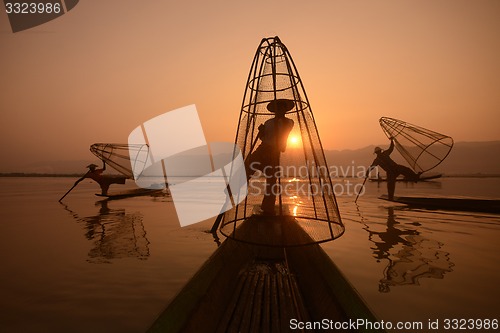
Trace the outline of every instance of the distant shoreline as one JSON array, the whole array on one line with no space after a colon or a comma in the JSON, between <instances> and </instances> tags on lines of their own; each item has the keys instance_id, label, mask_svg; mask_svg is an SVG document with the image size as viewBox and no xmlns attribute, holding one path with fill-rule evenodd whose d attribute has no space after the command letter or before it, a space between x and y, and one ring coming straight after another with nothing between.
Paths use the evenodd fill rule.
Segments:
<instances>
[{"instance_id":1,"label":"distant shoreline","mask_svg":"<svg viewBox=\"0 0 500 333\"><path fill-rule=\"evenodd\" d=\"M27 173L17 172L13 172L11 173L0 173L0 177L81 177L85 174L84 173L72 174L60 174L40 173Z\"/></svg>"},{"instance_id":2,"label":"distant shoreline","mask_svg":"<svg viewBox=\"0 0 500 333\"><path fill-rule=\"evenodd\" d=\"M31 173L13 172L11 173L0 173L0 177L13 177L11 178L20 177L34 177L32 178L41 177L48 177L46 178L54 177L58 177L67 178L71 177L73 178L78 177L82 177L85 173L76 173L64 174L54 173L56 174L48 173ZM474 174L451 174L449 175L443 174L442 178L500 178L500 174L485 174L478 173ZM354 178L352 177L337 177L340 178ZM331 179L337 179L336 177Z\"/></svg>"}]
</instances>

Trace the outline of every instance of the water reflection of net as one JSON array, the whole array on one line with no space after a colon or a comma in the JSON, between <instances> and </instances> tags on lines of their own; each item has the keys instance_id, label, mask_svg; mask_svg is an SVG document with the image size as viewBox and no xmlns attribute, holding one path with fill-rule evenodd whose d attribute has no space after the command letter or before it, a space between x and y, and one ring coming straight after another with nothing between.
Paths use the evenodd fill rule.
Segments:
<instances>
[{"instance_id":1,"label":"water reflection of net","mask_svg":"<svg viewBox=\"0 0 500 333\"><path fill-rule=\"evenodd\" d=\"M137 212L128 213L123 209L109 209L107 201L98 202L101 206L98 214L81 218L74 213L74 217L79 221L84 223L85 233L85 237L92 242L92 247L89 251L89 261L94 263L107 262L112 259L130 258L145 259L149 257L149 243L143 223L143 215Z\"/></svg>"},{"instance_id":2,"label":"water reflection of net","mask_svg":"<svg viewBox=\"0 0 500 333\"><path fill-rule=\"evenodd\" d=\"M146 237L146 233L142 221L142 217L139 213L121 214L114 212L105 219L101 219L100 223L90 223L86 225L88 230L92 229L92 237L87 238L93 242L93 247L89 252L89 260L93 262L98 262L104 260L126 258L148 259L149 253L149 242Z\"/></svg>"},{"instance_id":3,"label":"water reflection of net","mask_svg":"<svg viewBox=\"0 0 500 333\"><path fill-rule=\"evenodd\" d=\"M383 223L371 220L369 224L365 223L365 229L369 235L368 239L373 243L372 249L374 257L379 261L387 261L387 265L384 270L384 276L379 282L379 291L385 293L390 291L390 287L408 285L419 285L419 280L423 278L430 278L443 279L446 273L451 272L454 264L450 259L449 253L442 250L444 244L440 242L426 237L417 229L415 224L400 224L396 219L394 212L394 207L389 207L387 221Z\"/></svg>"},{"instance_id":4,"label":"water reflection of net","mask_svg":"<svg viewBox=\"0 0 500 333\"><path fill-rule=\"evenodd\" d=\"M454 264L450 262L449 254L441 249L443 244L434 240L426 239L420 235L411 235L406 238L409 244L404 246L401 250L394 254L395 260L388 258L389 264L384 271L384 278L380 280L380 292L388 292L390 286L419 285L420 278L428 278L443 279L445 274L452 271Z\"/></svg>"},{"instance_id":5,"label":"water reflection of net","mask_svg":"<svg viewBox=\"0 0 500 333\"><path fill-rule=\"evenodd\" d=\"M306 195L300 195L301 204L297 205L296 198L285 191L286 178L278 179L279 192L277 202L277 219L281 216L293 216L310 237L311 242L321 242L334 239L342 235L344 229L338 209L324 153L310 105L303 84L288 50L278 37L263 39L256 52L250 71L242 104L235 143L240 147L245 161L258 146L259 126L276 116L268 108L272 101L279 100L293 101L293 107L287 110L285 116L293 121L294 125L289 137L295 138L293 145L289 140L287 149L279 155L279 166L282 172L279 177L297 177L300 170ZM237 230L238 225L252 215L262 202L264 196L264 192L253 186L250 180L248 195L244 201L226 213L223 218L221 230L224 235L238 239L239 237ZM312 209L302 209L302 207L312 207ZM281 244L285 245L302 245L300 244Z\"/></svg>"}]
</instances>

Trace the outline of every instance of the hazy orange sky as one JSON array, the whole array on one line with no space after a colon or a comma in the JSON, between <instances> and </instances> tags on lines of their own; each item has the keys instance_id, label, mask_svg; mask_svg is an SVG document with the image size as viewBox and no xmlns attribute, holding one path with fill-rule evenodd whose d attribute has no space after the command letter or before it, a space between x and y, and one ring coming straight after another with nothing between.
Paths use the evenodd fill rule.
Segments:
<instances>
[{"instance_id":1,"label":"hazy orange sky","mask_svg":"<svg viewBox=\"0 0 500 333\"><path fill-rule=\"evenodd\" d=\"M0 13L0 67L1 171L13 171L27 164L48 161L93 159L88 147L95 142L126 142L130 132L141 123L164 112L193 103L197 105L207 141L233 141L248 73L256 49L263 37L279 36L291 53L301 76L317 122L324 147L328 149L352 149L387 142L378 124L380 116L394 117L450 135L457 141L477 141L500 140L500 1L475 0L363 1L350 0L300 1L192 1L82 0L72 11L53 21L19 33L12 33L5 12Z\"/></svg>"}]
</instances>

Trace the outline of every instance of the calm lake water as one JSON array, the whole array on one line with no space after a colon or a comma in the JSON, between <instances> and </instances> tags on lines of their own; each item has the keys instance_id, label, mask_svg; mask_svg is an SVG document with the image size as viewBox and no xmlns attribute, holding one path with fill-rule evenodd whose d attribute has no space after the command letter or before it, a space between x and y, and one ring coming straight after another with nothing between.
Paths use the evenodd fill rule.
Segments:
<instances>
[{"instance_id":1,"label":"calm lake water","mask_svg":"<svg viewBox=\"0 0 500 333\"><path fill-rule=\"evenodd\" d=\"M75 178L0 178L0 248L1 264L0 332L144 332L168 303L217 247L211 235L206 232L214 221L208 221L184 228L179 227L173 204L169 198L138 197L110 201L94 196L98 189L96 183L83 182L59 204L58 199L71 187ZM385 184L368 183L366 192L355 205L353 195L341 195L337 197L346 231L340 239L322 245L380 319L391 322L441 320L447 318L500 319L500 215L411 209L376 198L386 193ZM438 181L413 184L398 183L396 194L455 196L500 198L500 178L443 178ZM339 185L352 180L338 180Z\"/></svg>"}]
</instances>

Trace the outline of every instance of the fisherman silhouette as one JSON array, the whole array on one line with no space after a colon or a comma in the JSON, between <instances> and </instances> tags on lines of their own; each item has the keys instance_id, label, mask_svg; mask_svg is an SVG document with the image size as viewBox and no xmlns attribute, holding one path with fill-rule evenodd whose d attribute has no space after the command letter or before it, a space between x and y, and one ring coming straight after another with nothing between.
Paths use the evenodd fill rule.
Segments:
<instances>
[{"instance_id":1,"label":"fisherman silhouette","mask_svg":"<svg viewBox=\"0 0 500 333\"><path fill-rule=\"evenodd\" d=\"M249 155L245 162L247 181L258 170L262 171L266 179L265 191L261 209L264 215L275 215L276 213L274 209L278 190L274 187L277 182L280 154L286 150L288 136L294 125L294 121L284 116L289 111L295 107L294 101L286 99L276 99L267 104L267 110L275 114L273 118L269 119L258 127L259 131L257 137L261 142L257 149Z\"/></svg>"},{"instance_id":2,"label":"fisherman silhouette","mask_svg":"<svg viewBox=\"0 0 500 333\"><path fill-rule=\"evenodd\" d=\"M87 173L75 182L75 186L80 182L87 178L89 178L95 181L100 185L101 191L101 195L106 196L109 188L111 184L125 184L126 177L121 176L103 175L102 174L106 169L106 165L104 161L102 169L97 169L98 165L91 164L86 167L90 170Z\"/></svg>"},{"instance_id":3,"label":"fisherman silhouette","mask_svg":"<svg viewBox=\"0 0 500 333\"><path fill-rule=\"evenodd\" d=\"M408 167L398 164L391 159L390 156L394 148L394 138L390 137L391 142L390 146L387 150L383 150L379 147L375 147L374 152L377 156L367 171L366 175L367 177L372 168L376 166L380 166L386 173L387 177L387 181L388 199L393 201L395 189L396 180L399 175L403 175L407 180L416 181L420 179L420 173L416 173Z\"/></svg>"}]
</instances>

